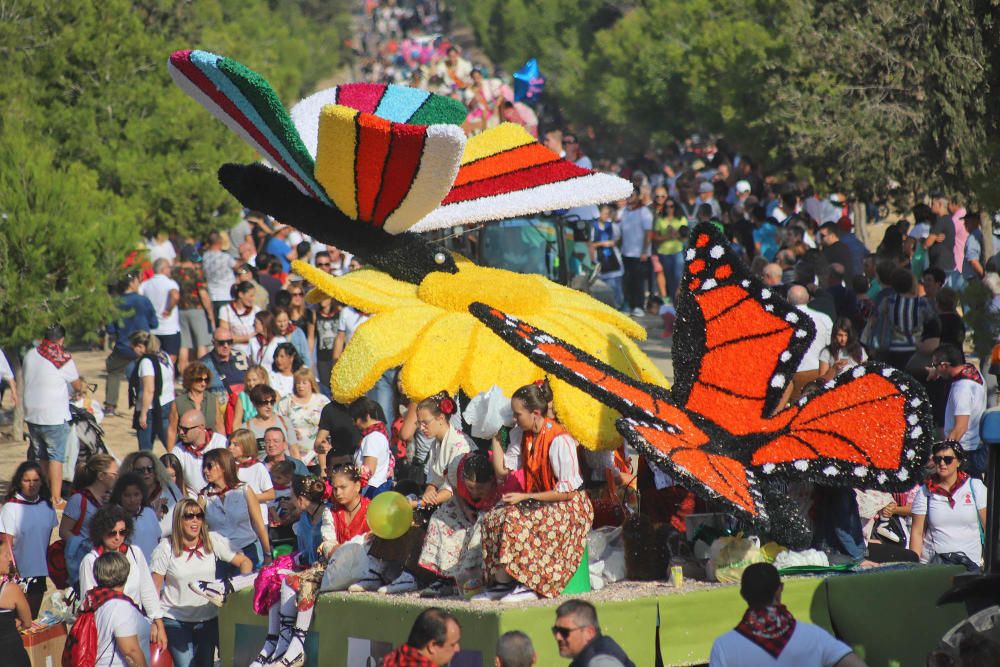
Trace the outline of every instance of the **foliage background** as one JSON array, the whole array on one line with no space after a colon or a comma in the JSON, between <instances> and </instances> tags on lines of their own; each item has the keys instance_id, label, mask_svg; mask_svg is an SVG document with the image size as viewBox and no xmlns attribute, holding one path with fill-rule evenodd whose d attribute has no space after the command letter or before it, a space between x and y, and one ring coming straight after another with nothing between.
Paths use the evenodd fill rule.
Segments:
<instances>
[{"instance_id":1,"label":"foliage background","mask_svg":"<svg viewBox=\"0 0 1000 667\"><path fill-rule=\"evenodd\" d=\"M60 321L75 333L91 337L114 311L106 286L128 251L144 236L160 231L199 236L218 226L217 218L232 222L239 205L216 183L216 170L223 162L254 159L252 152L172 83L165 66L168 55L176 49L196 48L227 55L264 74L287 103L294 103L335 72L342 60L342 45L348 34L349 0L306 0L279 2L264 0L9 0L0 3L0 59L5 63L0 83L0 326L0 345L18 345L37 337L47 322Z\"/></svg>"}]
</instances>

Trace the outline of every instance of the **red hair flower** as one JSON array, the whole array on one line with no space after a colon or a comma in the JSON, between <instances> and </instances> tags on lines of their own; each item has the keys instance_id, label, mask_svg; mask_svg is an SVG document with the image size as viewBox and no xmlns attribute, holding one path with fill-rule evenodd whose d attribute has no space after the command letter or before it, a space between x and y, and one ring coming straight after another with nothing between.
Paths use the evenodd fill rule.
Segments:
<instances>
[{"instance_id":1,"label":"red hair flower","mask_svg":"<svg viewBox=\"0 0 1000 667\"><path fill-rule=\"evenodd\" d=\"M439 401L439 409L444 415L449 416L456 412L456 407L455 402L451 398L446 396Z\"/></svg>"}]
</instances>

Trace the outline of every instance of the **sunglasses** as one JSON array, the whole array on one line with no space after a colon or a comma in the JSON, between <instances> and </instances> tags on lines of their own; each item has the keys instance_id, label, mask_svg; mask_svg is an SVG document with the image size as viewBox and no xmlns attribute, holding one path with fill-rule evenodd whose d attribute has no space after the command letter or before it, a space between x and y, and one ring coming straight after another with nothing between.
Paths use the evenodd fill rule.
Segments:
<instances>
[{"instance_id":1,"label":"sunglasses","mask_svg":"<svg viewBox=\"0 0 1000 667\"><path fill-rule=\"evenodd\" d=\"M580 627L569 628L558 626L554 626L551 628L554 636L558 636L560 638L564 640L568 638L570 634L578 630L582 630L584 628Z\"/></svg>"},{"instance_id":2,"label":"sunglasses","mask_svg":"<svg viewBox=\"0 0 1000 667\"><path fill-rule=\"evenodd\" d=\"M233 344L234 340L232 339L227 339L223 340L215 340L214 343L217 346L228 346Z\"/></svg>"},{"instance_id":3,"label":"sunglasses","mask_svg":"<svg viewBox=\"0 0 1000 667\"><path fill-rule=\"evenodd\" d=\"M579 143L574 139L566 139L562 142L565 144L570 144L570 145Z\"/></svg>"},{"instance_id":4,"label":"sunglasses","mask_svg":"<svg viewBox=\"0 0 1000 667\"><path fill-rule=\"evenodd\" d=\"M194 519L203 520L204 518L204 513L200 512L194 513L196 512L186 512L181 515L184 520L190 520Z\"/></svg>"},{"instance_id":5,"label":"sunglasses","mask_svg":"<svg viewBox=\"0 0 1000 667\"><path fill-rule=\"evenodd\" d=\"M145 466L143 467L137 467L133 468L134 472L141 474L150 474L154 472L154 466Z\"/></svg>"},{"instance_id":6,"label":"sunglasses","mask_svg":"<svg viewBox=\"0 0 1000 667\"><path fill-rule=\"evenodd\" d=\"M299 291L295 292L292 292L290 293L292 297L299 297L304 296L304 293Z\"/></svg>"},{"instance_id":7,"label":"sunglasses","mask_svg":"<svg viewBox=\"0 0 1000 667\"><path fill-rule=\"evenodd\" d=\"M317 263L316 266L318 268L329 268L331 265L331 263Z\"/></svg>"},{"instance_id":8,"label":"sunglasses","mask_svg":"<svg viewBox=\"0 0 1000 667\"><path fill-rule=\"evenodd\" d=\"M932 461L936 464L944 463L946 465L950 465L956 460L956 456L941 456L937 455L932 457Z\"/></svg>"},{"instance_id":9,"label":"sunglasses","mask_svg":"<svg viewBox=\"0 0 1000 667\"><path fill-rule=\"evenodd\" d=\"M188 426L184 426L180 425L182 426L178 426L178 430L181 434L185 434L192 430L196 429L201 427L201 425Z\"/></svg>"},{"instance_id":10,"label":"sunglasses","mask_svg":"<svg viewBox=\"0 0 1000 667\"><path fill-rule=\"evenodd\" d=\"M274 399L267 399L255 404L257 406L269 406L274 405L275 401Z\"/></svg>"},{"instance_id":11,"label":"sunglasses","mask_svg":"<svg viewBox=\"0 0 1000 667\"><path fill-rule=\"evenodd\" d=\"M108 537L116 536L121 537L125 537L128 533L127 529L122 529L120 530L112 530L107 533Z\"/></svg>"},{"instance_id":12,"label":"sunglasses","mask_svg":"<svg viewBox=\"0 0 1000 667\"><path fill-rule=\"evenodd\" d=\"M193 382L208 382L210 378L206 377L201 377L195 378L194 377Z\"/></svg>"}]
</instances>

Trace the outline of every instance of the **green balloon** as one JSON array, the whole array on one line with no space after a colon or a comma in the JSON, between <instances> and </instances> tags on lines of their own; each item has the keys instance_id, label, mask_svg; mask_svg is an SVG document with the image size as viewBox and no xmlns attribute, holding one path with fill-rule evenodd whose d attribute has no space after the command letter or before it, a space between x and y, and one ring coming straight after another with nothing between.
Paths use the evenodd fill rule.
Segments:
<instances>
[{"instance_id":1,"label":"green balloon","mask_svg":"<svg viewBox=\"0 0 1000 667\"><path fill-rule=\"evenodd\" d=\"M404 535L410 528L413 517L413 511L407 498L397 492L390 491L379 494L370 504L367 511L367 523L375 535L384 539L396 539Z\"/></svg>"}]
</instances>

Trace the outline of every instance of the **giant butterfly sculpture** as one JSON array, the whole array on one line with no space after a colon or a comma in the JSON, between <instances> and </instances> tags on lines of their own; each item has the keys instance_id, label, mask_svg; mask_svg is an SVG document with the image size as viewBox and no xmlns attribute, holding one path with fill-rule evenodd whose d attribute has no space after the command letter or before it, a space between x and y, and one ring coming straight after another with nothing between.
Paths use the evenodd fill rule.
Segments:
<instances>
[{"instance_id":1,"label":"giant butterfly sculpture","mask_svg":"<svg viewBox=\"0 0 1000 667\"><path fill-rule=\"evenodd\" d=\"M768 480L775 478L811 480L825 485L907 491L917 482L930 445L932 426L927 397L919 383L895 369L874 362L859 365L826 384L824 390L787 407L778 405L816 331L810 318L751 276L713 224L702 224L693 231L681 292L673 348L675 383L671 389L634 380L539 329L485 304L473 304L469 309L506 342L553 375L588 392L622 414L617 430L651 461L703 496L721 501L738 516L767 528L785 544L801 545L806 532L799 511Z\"/></svg>"}]
</instances>

